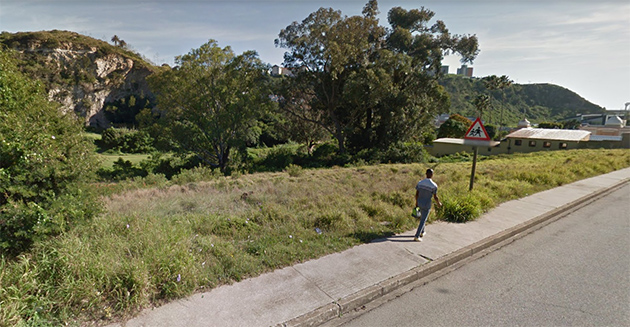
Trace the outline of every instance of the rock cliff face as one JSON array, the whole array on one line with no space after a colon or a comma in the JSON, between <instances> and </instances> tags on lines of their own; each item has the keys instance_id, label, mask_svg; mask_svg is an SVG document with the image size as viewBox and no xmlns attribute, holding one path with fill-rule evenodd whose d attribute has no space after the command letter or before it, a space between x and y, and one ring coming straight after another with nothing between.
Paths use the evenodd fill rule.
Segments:
<instances>
[{"instance_id":1,"label":"rock cliff face","mask_svg":"<svg viewBox=\"0 0 630 327\"><path fill-rule=\"evenodd\" d=\"M134 53L111 45L105 42L71 32L59 31L45 32L19 33L14 34L4 33L0 36L0 42L16 50L23 63L23 71L35 78L39 78L44 84L51 100L60 103L62 112L73 112L84 120L86 125L96 127L108 127L109 123L104 110L108 104L130 97L153 98L145 79L156 69Z\"/></svg>"}]
</instances>

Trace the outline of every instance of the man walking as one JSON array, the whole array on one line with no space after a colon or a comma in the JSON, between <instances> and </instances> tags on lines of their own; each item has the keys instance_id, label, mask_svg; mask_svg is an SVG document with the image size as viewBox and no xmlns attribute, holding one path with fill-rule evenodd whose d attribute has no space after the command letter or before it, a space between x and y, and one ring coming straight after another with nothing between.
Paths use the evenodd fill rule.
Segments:
<instances>
[{"instance_id":1,"label":"man walking","mask_svg":"<svg viewBox=\"0 0 630 327\"><path fill-rule=\"evenodd\" d=\"M416 205L420 210L420 221L419 226L414 237L414 241L421 241L425 234L425 224L431 208L432 202L432 198L434 198L439 209L442 205L437 195L437 191L438 187L436 183L432 181L433 173L434 173L433 169L426 169L426 178L418 182L416 186L416 193L415 197Z\"/></svg>"}]
</instances>

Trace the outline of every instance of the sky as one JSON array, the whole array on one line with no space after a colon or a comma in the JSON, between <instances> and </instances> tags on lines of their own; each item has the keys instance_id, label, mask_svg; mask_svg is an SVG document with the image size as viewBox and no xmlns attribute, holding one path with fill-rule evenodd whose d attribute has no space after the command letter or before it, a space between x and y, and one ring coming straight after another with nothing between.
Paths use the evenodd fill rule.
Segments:
<instances>
[{"instance_id":1,"label":"sky","mask_svg":"<svg viewBox=\"0 0 630 327\"><path fill-rule=\"evenodd\" d=\"M380 0L380 25L388 26L387 13L391 8L399 6L408 9L424 7L436 13L431 23L441 19L452 34L474 34L479 38L480 53L472 65L474 76L506 75L517 84L550 83L565 87L593 103L608 109L623 109L625 103L630 101L630 0L430 0L426 1L394 0ZM185 54L214 38L222 47L229 46L238 54L254 49L265 63L282 65L285 49L275 47L274 42L281 30L293 22L302 20L321 7L330 7L350 16L359 15L367 0L308 1L304 0L222 0L169 0L0 0L0 31L17 32L51 30L55 29L72 31L109 42L114 35L125 41L131 48L156 64L166 63L173 66L175 56ZM448 56L443 61L453 74L461 64L457 56Z\"/></svg>"}]
</instances>

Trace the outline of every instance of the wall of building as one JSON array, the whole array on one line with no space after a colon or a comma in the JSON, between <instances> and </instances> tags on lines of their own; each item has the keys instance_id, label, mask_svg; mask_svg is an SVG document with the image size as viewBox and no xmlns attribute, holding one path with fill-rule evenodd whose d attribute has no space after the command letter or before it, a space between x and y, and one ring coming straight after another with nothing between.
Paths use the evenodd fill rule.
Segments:
<instances>
[{"instance_id":1,"label":"wall of building","mask_svg":"<svg viewBox=\"0 0 630 327\"><path fill-rule=\"evenodd\" d=\"M579 129L589 131L594 135L620 136L625 133L630 133L630 127L626 126L625 127L605 126L596 126L590 125L592 126L584 126Z\"/></svg>"},{"instance_id":2,"label":"wall of building","mask_svg":"<svg viewBox=\"0 0 630 327\"><path fill-rule=\"evenodd\" d=\"M510 138L501 142L500 144L494 147L478 147L478 155L491 155L521 153L528 153L540 151L549 151L579 149L617 149L621 148L630 149L630 133L623 133L621 141L614 141L610 140L602 141L566 141L519 138ZM462 152L473 153L473 146L463 144L434 142L432 146L427 146L426 149L433 156L438 157L455 154Z\"/></svg>"},{"instance_id":3,"label":"wall of building","mask_svg":"<svg viewBox=\"0 0 630 327\"><path fill-rule=\"evenodd\" d=\"M609 140L599 141L594 141L592 140L587 142L583 142L580 144L580 148L595 149L617 149L621 148L626 149L630 149L630 133L621 134L622 138L620 141Z\"/></svg>"},{"instance_id":4,"label":"wall of building","mask_svg":"<svg viewBox=\"0 0 630 327\"><path fill-rule=\"evenodd\" d=\"M580 143L589 143L587 142L568 141L564 140L560 141L556 140L533 139L521 138L511 138L507 140L507 153L527 153L541 151L548 151L559 150L576 149L580 148Z\"/></svg>"}]
</instances>

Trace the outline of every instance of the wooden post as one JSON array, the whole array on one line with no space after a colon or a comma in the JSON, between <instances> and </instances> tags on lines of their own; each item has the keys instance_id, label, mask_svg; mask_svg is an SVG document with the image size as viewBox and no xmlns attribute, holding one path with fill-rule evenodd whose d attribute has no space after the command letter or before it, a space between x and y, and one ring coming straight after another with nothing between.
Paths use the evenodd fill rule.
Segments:
<instances>
[{"instance_id":1,"label":"wooden post","mask_svg":"<svg viewBox=\"0 0 630 327\"><path fill-rule=\"evenodd\" d=\"M477 157L478 153L478 148L477 146L473 146L474 155L473 156L473 163L471 173L470 183L469 187L469 191L472 191L474 183L475 174Z\"/></svg>"}]
</instances>

